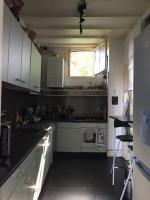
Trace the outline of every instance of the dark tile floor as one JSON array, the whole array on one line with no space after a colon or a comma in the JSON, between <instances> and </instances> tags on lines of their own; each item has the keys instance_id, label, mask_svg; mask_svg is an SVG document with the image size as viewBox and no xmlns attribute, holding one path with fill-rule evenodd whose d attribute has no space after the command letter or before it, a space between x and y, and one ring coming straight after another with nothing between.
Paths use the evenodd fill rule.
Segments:
<instances>
[{"instance_id":1,"label":"dark tile floor","mask_svg":"<svg viewBox=\"0 0 150 200\"><path fill-rule=\"evenodd\" d=\"M109 174L112 159L104 157L90 157L86 156L79 157L57 156L54 162L54 164L49 171L42 190L39 200L119 200L120 195L123 187L123 182L125 174L125 170L123 168L118 170L117 171L116 186L112 188L111 181L111 177Z\"/></svg>"}]
</instances>

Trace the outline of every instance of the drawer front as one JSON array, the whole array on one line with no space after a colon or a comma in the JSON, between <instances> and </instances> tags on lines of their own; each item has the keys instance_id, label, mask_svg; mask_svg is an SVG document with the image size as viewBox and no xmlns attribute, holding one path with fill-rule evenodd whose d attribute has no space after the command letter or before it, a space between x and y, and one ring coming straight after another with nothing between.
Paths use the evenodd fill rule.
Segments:
<instances>
[{"instance_id":1,"label":"drawer front","mask_svg":"<svg viewBox=\"0 0 150 200\"><path fill-rule=\"evenodd\" d=\"M25 170L26 170L32 160L34 156L34 152L33 150L21 164L8 179L2 186L0 189L0 199L5 200L7 200L11 194L15 189L17 185L21 179L24 174Z\"/></svg>"}]
</instances>

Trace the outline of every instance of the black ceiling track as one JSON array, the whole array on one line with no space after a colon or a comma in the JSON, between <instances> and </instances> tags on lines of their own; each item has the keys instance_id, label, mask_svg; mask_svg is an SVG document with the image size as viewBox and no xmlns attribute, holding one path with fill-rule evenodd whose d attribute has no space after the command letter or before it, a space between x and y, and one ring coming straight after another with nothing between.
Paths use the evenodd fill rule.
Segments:
<instances>
[{"instance_id":1,"label":"black ceiling track","mask_svg":"<svg viewBox=\"0 0 150 200\"><path fill-rule=\"evenodd\" d=\"M84 33L83 32L83 30L82 23L86 20L84 19L86 8L86 4L85 0L81 0L79 3L78 8L78 10L80 14L80 23L79 21L80 25L80 34Z\"/></svg>"}]
</instances>

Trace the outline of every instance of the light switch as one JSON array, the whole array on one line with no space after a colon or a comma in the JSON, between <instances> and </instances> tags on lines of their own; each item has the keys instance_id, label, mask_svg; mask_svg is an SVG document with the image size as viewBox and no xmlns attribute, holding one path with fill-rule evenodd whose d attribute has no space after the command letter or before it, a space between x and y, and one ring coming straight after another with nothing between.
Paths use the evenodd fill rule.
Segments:
<instances>
[{"instance_id":1,"label":"light switch","mask_svg":"<svg viewBox=\"0 0 150 200\"><path fill-rule=\"evenodd\" d=\"M118 96L112 96L112 105L118 105Z\"/></svg>"}]
</instances>

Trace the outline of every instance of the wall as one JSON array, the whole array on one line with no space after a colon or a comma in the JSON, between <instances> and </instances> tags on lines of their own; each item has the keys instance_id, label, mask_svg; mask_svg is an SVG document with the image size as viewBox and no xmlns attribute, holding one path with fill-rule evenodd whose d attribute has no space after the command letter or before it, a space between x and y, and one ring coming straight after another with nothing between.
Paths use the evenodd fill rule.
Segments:
<instances>
[{"instance_id":1,"label":"wall","mask_svg":"<svg viewBox=\"0 0 150 200\"><path fill-rule=\"evenodd\" d=\"M115 115L119 116L123 114L123 99L124 83L124 79L123 52L123 44L124 38L122 37L111 37L109 41L109 71L108 90L108 115ZM113 154L113 150L114 132L114 128L113 123L114 121L108 117L108 141L107 154L108 156L112 156ZM112 96L115 96L113 95L118 96L118 105L112 105Z\"/></svg>"},{"instance_id":2,"label":"wall","mask_svg":"<svg viewBox=\"0 0 150 200\"><path fill-rule=\"evenodd\" d=\"M101 85L103 81L102 75L101 75L94 77L70 77L69 74L69 49L61 47L49 47L49 55L53 55L54 56L58 55L60 58L64 58L65 63L64 64L64 86L68 87L73 86L86 86L84 87L90 86ZM42 71L43 69L42 76L44 81L46 81L46 69L44 60L43 58L42 65ZM44 57L44 54L43 55Z\"/></svg>"},{"instance_id":3,"label":"wall","mask_svg":"<svg viewBox=\"0 0 150 200\"><path fill-rule=\"evenodd\" d=\"M2 76L1 78L2 72L2 65L1 67L2 59L2 34L3 20L3 2L4 4L3 0L0 0L0 115L1 113L1 86ZM1 123L1 118L0 121Z\"/></svg>"}]
</instances>

